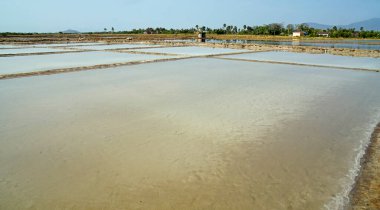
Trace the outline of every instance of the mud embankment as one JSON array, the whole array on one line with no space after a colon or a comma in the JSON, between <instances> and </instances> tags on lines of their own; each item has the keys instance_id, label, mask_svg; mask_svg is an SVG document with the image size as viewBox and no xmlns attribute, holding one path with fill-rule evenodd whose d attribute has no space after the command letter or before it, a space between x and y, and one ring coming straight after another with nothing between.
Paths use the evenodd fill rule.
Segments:
<instances>
[{"instance_id":1,"label":"mud embankment","mask_svg":"<svg viewBox=\"0 0 380 210\"><path fill-rule=\"evenodd\" d=\"M380 209L380 122L375 129L371 137L371 141L362 160L362 167L355 186L352 191L350 196L351 202L349 209L354 210L376 210Z\"/></svg>"},{"instance_id":2,"label":"mud embankment","mask_svg":"<svg viewBox=\"0 0 380 210\"><path fill-rule=\"evenodd\" d=\"M359 49L337 48L318 47L310 46L294 46L278 45L256 44L245 44L223 43L192 43L170 42L155 41L151 41L148 43L170 46L197 46L210 47L221 48L242 49L258 51L280 51L299 52L317 54L329 54L345 56L365 57L369 57L380 58L380 50L365 50Z\"/></svg>"}]
</instances>

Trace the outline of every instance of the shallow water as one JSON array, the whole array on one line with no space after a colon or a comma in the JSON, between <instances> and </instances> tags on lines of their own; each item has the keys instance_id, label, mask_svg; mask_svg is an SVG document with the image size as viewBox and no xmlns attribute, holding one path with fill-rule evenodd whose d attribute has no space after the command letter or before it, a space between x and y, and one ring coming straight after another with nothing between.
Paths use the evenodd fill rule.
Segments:
<instances>
[{"instance_id":1,"label":"shallow water","mask_svg":"<svg viewBox=\"0 0 380 210\"><path fill-rule=\"evenodd\" d=\"M68 42L66 43L62 43L46 44L39 44L31 45L27 45L25 46L36 47L65 47L80 46L85 46L90 45L88 46L97 45L104 45L107 43L101 42L88 42L78 43Z\"/></svg>"},{"instance_id":2,"label":"shallow water","mask_svg":"<svg viewBox=\"0 0 380 210\"><path fill-rule=\"evenodd\" d=\"M346 48L355 49L376 50L380 50L380 44L379 40L358 40L360 41L352 40L339 40L319 42L319 41L314 42L300 41L281 41L259 40L207 40L207 42L214 43L230 43L253 44L260 44L281 45L304 46L326 47L331 48Z\"/></svg>"},{"instance_id":3,"label":"shallow water","mask_svg":"<svg viewBox=\"0 0 380 210\"><path fill-rule=\"evenodd\" d=\"M0 44L0 49L5 48L19 48L23 46L17 45L8 45Z\"/></svg>"},{"instance_id":4,"label":"shallow water","mask_svg":"<svg viewBox=\"0 0 380 210\"><path fill-rule=\"evenodd\" d=\"M76 67L97 65L102 64L108 64L126 62L135 61L152 60L166 58L170 58L174 56L143 55L123 53L107 52L95 51L97 52L64 53L66 54L54 54L34 56L27 56L5 57L0 57L0 74L9 74L38 71L55 69Z\"/></svg>"},{"instance_id":5,"label":"shallow water","mask_svg":"<svg viewBox=\"0 0 380 210\"><path fill-rule=\"evenodd\" d=\"M380 58L357 57L343 56L339 56L328 54L310 54L304 53L282 52L276 52L261 52L245 54L234 55L224 56L222 57L230 58L245 59L249 60L270 61L284 62L304 64L315 65L323 65L337 67L357 68L374 69L380 69Z\"/></svg>"},{"instance_id":6,"label":"shallow water","mask_svg":"<svg viewBox=\"0 0 380 210\"><path fill-rule=\"evenodd\" d=\"M339 40L333 40L331 41L327 40L311 42L303 41L283 41L261 40L223 40L211 39L207 39L206 42L211 43L227 43L250 44L264 44L275 45L308 46L322 47L335 48L346 48L355 49L376 50L380 50L380 40L343 40L345 39ZM197 39L186 39L182 40L164 40L170 42L197 42Z\"/></svg>"},{"instance_id":7,"label":"shallow water","mask_svg":"<svg viewBox=\"0 0 380 210\"><path fill-rule=\"evenodd\" d=\"M138 44L113 44L109 45L105 45L89 46L76 46L72 48L79 49L97 50L117 49L121 49L138 48L153 47L157 47L160 45L156 45Z\"/></svg>"},{"instance_id":8,"label":"shallow water","mask_svg":"<svg viewBox=\"0 0 380 210\"><path fill-rule=\"evenodd\" d=\"M140 49L134 50L132 51L142 52L163 53L171 54L188 55L208 55L219 54L230 53L247 52L247 50L243 51L243 50L230 49L226 48L219 48L199 47L166 47L164 48Z\"/></svg>"},{"instance_id":9,"label":"shallow water","mask_svg":"<svg viewBox=\"0 0 380 210\"><path fill-rule=\"evenodd\" d=\"M380 73L354 71L209 59L190 59L178 61L129 66L103 70L5 80L0 81L0 209L179 209L321 209L327 204L333 206L342 196L343 188L351 182L346 176L353 167L359 146L365 143L379 109L380 101Z\"/></svg>"},{"instance_id":10,"label":"shallow water","mask_svg":"<svg viewBox=\"0 0 380 210\"><path fill-rule=\"evenodd\" d=\"M31 53L39 53L52 52L56 52L69 51L65 49L46 48L36 48L32 47L34 48L24 48L6 49L1 49L0 51L0 55L3 54L14 54Z\"/></svg>"}]
</instances>

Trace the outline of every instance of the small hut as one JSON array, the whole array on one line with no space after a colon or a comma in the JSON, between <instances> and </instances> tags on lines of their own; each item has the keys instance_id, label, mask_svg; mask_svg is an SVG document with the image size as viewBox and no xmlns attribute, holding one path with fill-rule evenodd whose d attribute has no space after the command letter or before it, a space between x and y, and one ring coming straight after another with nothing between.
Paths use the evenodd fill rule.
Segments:
<instances>
[{"instance_id":1,"label":"small hut","mask_svg":"<svg viewBox=\"0 0 380 210\"><path fill-rule=\"evenodd\" d=\"M295 30L297 31L293 31L293 37L300 37L305 35L305 32L304 32L300 30Z\"/></svg>"},{"instance_id":2,"label":"small hut","mask_svg":"<svg viewBox=\"0 0 380 210\"><path fill-rule=\"evenodd\" d=\"M198 41L201 42L205 42L206 40L206 32L202 31L198 32Z\"/></svg>"}]
</instances>

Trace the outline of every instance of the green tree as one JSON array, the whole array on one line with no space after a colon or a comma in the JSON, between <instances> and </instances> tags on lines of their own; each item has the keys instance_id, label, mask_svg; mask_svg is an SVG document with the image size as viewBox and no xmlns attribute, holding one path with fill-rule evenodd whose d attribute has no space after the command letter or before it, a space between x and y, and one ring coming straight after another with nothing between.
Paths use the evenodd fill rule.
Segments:
<instances>
[{"instance_id":1,"label":"green tree","mask_svg":"<svg viewBox=\"0 0 380 210\"><path fill-rule=\"evenodd\" d=\"M289 24L286 26L288 34L291 34L294 30L294 25L293 24Z\"/></svg>"}]
</instances>

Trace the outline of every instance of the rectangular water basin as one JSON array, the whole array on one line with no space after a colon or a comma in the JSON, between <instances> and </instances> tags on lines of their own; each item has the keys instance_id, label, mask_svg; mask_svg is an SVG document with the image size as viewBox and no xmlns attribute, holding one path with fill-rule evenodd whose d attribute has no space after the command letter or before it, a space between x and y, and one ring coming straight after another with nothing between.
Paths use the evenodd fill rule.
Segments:
<instances>
[{"instance_id":1,"label":"rectangular water basin","mask_svg":"<svg viewBox=\"0 0 380 210\"><path fill-rule=\"evenodd\" d=\"M82 52L74 53L56 54L33 56L24 56L4 57L0 57L0 74L10 74L39 71L57 69L77 67L86 66L90 66L102 64L107 64L127 62L133 61L152 60L166 58L170 58L174 56L147 55L135 54L96 51L94 52Z\"/></svg>"},{"instance_id":2,"label":"rectangular water basin","mask_svg":"<svg viewBox=\"0 0 380 210\"><path fill-rule=\"evenodd\" d=\"M126 66L111 69L13 79L0 81L0 209L23 209L31 206L35 209L133 209L138 208L155 209L321 209L327 206L336 209L343 205L346 192L353 180L358 155L368 140L374 124L379 118L380 90L380 74L374 72L356 71L339 71L335 69L211 59L204 58Z\"/></svg>"},{"instance_id":3,"label":"rectangular water basin","mask_svg":"<svg viewBox=\"0 0 380 210\"><path fill-rule=\"evenodd\" d=\"M248 52L245 50L240 50L224 48L219 48L199 47L166 47L164 48L140 49L134 50L132 50L138 52L159 53L169 54L188 55L209 55L220 54L233 53Z\"/></svg>"},{"instance_id":4,"label":"rectangular water basin","mask_svg":"<svg viewBox=\"0 0 380 210\"><path fill-rule=\"evenodd\" d=\"M380 69L380 58L355 57L345 56L340 56L328 54L310 54L304 53L282 52L260 52L256 53L253 53L236 55L222 56L226 58L231 58L253 60L261 61L278 62L285 62L298 64L315 65L319 65L335 67L358 68L373 69L375 70Z\"/></svg>"}]
</instances>

